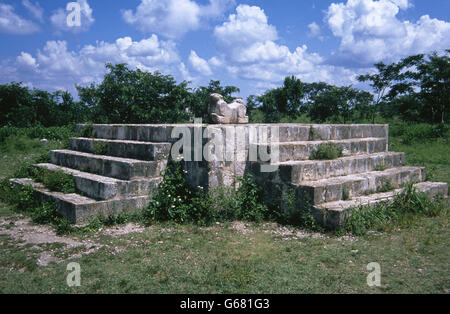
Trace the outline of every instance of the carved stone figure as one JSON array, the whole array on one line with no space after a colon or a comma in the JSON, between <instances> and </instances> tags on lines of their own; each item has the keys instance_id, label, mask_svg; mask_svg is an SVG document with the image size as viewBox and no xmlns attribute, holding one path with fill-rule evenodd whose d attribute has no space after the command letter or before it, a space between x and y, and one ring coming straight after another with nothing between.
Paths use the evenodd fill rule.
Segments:
<instances>
[{"instance_id":1,"label":"carved stone figure","mask_svg":"<svg viewBox=\"0 0 450 314\"><path fill-rule=\"evenodd\" d=\"M210 99L209 112L210 122L216 124L246 124L250 121L246 113L247 107L242 99L237 99L228 105L224 100L222 95L218 94L211 94Z\"/></svg>"}]
</instances>

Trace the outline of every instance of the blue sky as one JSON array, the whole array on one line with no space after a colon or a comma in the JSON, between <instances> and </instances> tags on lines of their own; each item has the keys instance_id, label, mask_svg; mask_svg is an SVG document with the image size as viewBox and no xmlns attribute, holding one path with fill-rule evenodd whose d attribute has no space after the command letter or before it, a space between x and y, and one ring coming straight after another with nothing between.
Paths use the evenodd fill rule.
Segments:
<instances>
[{"instance_id":1,"label":"blue sky","mask_svg":"<svg viewBox=\"0 0 450 314\"><path fill-rule=\"evenodd\" d=\"M138 0L130 1L108 0L78 0L81 10L81 26L68 27L66 5L71 1L57 0L0 0L0 83L20 81L29 86L49 90L66 89L76 94L74 84L87 84L100 81L105 72L104 63L128 63L130 67L173 75L177 81L187 80L192 82L191 86L207 85L210 79L220 80L223 85L234 85L241 89L240 97L262 93L267 89L281 85L285 76L294 75L307 82L322 81L338 85L354 85L362 87L356 80L357 75L373 71L373 64L380 61L391 62L412 54L450 49L450 0L335 0L331 1L285 0L281 1L265 0Z\"/></svg>"}]
</instances>

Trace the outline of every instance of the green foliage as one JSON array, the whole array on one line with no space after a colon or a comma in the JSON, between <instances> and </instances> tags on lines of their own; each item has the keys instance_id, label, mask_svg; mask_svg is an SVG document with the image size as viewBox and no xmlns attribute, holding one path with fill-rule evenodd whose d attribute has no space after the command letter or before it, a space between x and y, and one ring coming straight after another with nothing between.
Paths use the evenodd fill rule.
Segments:
<instances>
[{"instance_id":1,"label":"green foliage","mask_svg":"<svg viewBox=\"0 0 450 314\"><path fill-rule=\"evenodd\" d=\"M384 159L383 161L376 165L374 169L376 171L383 171L387 169L389 167L385 164Z\"/></svg>"},{"instance_id":2,"label":"green foliage","mask_svg":"<svg viewBox=\"0 0 450 314\"><path fill-rule=\"evenodd\" d=\"M396 121L390 125L390 133L392 136L401 138L403 143L408 145L417 142L422 142L427 140L431 140L439 138L443 138L448 137L448 133L450 129L447 124L428 124L424 123L416 124Z\"/></svg>"},{"instance_id":3,"label":"green foliage","mask_svg":"<svg viewBox=\"0 0 450 314\"><path fill-rule=\"evenodd\" d=\"M107 155L108 149L108 144L107 142L99 141L94 141L93 147L95 155Z\"/></svg>"},{"instance_id":4,"label":"green foliage","mask_svg":"<svg viewBox=\"0 0 450 314\"><path fill-rule=\"evenodd\" d=\"M381 185L377 187L377 193L383 193L388 192L394 190L395 190L395 186L392 184L392 180L390 179L386 180L383 180L385 181Z\"/></svg>"},{"instance_id":5,"label":"green foliage","mask_svg":"<svg viewBox=\"0 0 450 314\"><path fill-rule=\"evenodd\" d=\"M75 102L69 92L59 91L52 93L36 89L31 90L20 83L14 83L0 85L0 126L30 127L36 125L42 125L46 127L53 126L60 126L72 123L80 122L85 119L89 113L89 108L80 102Z\"/></svg>"},{"instance_id":6,"label":"green foliage","mask_svg":"<svg viewBox=\"0 0 450 314\"><path fill-rule=\"evenodd\" d=\"M167 167L165 172L164 179L149 205L145 215L145 219L149 224L153 221L173 221L177 223L194 223L202 225L208 225L214 220L214 214L205 201L205 193L201 188L197 189L192 188L188 183L185 174L180 163L171 161Z\"/></svg>"},{"instance_id":7,"label":"green foliage","mask_svg":"<svg viewBox=\"0 0 450 314\"><path fill-rule=\"evenodd\" d=\"M346 201L350 199L350 192L348 188L346 187L344 187L342 193L342 198L345 202Z\"/></svg>"},{"instance_id":8,"label":"green foliage","mask_svg":"<svg viewBox=\"0 0 450 314\"><path fill-rule=\"evenodd\" d=\"M106 64L108 72L104 77L102 82L98 85L92 84L88 87L77 86L80 99L90 107L94 109L93 121L100 123L172 123L185 121L189 119L189 115L187 109L191 107L194 98L187 86L187 81L177 84L172 76L162 74L158 72L152 73L129 69L126 64Z\"/></svg>"},{"instance_id":9,"label":"green foliage","mask_svg":"<svg viewBox=\"0 0 450 314\"><path fill-rule=\"evenodd\" d=\"M444 216L448 214L448 203L444 200L430 200L426 194L417 192L413 187L413 184L409 184L405 188L403 192L395 196L393 201L381 202L371 206L361 206L353 209L349 212L345 225L340 231L348 232L358 236L366 234L370 230L377 230L382 231L395 225L409 225L416 217L431 217Z\"/></svg>"},{"instance_id":10,"label":"green foliage","mask_svg":"<svg viewBox=\"0 0 450 314\"><path fill-rule=\"evenodd\" d=\"M269 217L269 211L267 207L263 202L263 191L260 186L256 184L251 175L248 175L241 179L241 184L237 192L237 197L239 209L239 214L236 218L241 220L259 222L263 221Z\"/></svg>"},{"instance_id":11,"label":"green foliage","mask_svg":"<svg viewBox=\"0 0 450 314\"><path fill-rule=\"evenodd\" d=\"M95 133L93 129L93 125L91 124L89 124L83 128L80 133L80 136L84 138L95 138Z\"/></svg>"},{"instance_id":12,"label":"green foliage","mask_svg":"<svg viewBox=\"0 0 450 314\"><path fill-rule=\"evenodd\" d=\"M69 125L58 127L44 127L40 125L32 127L20 128L16 127L6 126L0 128L0 143L6 142L6 139L14 137L26 137L30 139L42 139L44 138L48 140L67 140L74 135L73 126Z\"/></svg>"},{"instance_id":13,"label":"green foliage","mask_svg":"<svg viewBox=\"0 0 450 314\"><path fill-rule=\"evenodd\" d=\"M164 179L157 192L154 196L148 208L144 213L145 220L149 223L153 221L172 221L179 224L188 223L192 223L202 225L208 225L215 221L227 221L240 220L256 222L260 222L269 218L269 212L267 207L263 203L263 197L261 188L256 184L250 176L241 179L241 184L237 191L231 188L225 187L219 187L206 192L200 187L194 189L188 184L185 173L182 169L181 163L171 162L168 167L164 176Z\"/></svg>"},{"instance_id":14,"label":"green foliage","mask_svg":"<svg viewBox=\"0 0 450 314\"><path fill-rule=\"evenodd\" d=\"M317 148L312 151L310 158L312 160L330 160L339 158L343 157L343 148L340 146L336 144L332 143L321 143Z\"/></svg>"},{"instance_id":15,"label":"green foliage","mask_svg":"<svg viewBox=\"0 0 450 314\"><path fill-rule=\"evenodd\" d=\"M43 168L40 168L33 171L33 178L38 182L40 182L47 188L51 191L60 192L66 194L76 193L75 178L71 175L64 172L60 170L51 170Z\"/></svg>"}]
</instances>

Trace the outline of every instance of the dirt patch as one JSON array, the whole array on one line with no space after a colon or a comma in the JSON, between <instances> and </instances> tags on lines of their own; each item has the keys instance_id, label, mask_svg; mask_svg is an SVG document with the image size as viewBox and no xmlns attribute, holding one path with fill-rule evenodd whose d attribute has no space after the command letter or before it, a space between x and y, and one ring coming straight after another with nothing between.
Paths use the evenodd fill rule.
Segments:
<instances>
[{"instance_id":1,"label":"dirt patch","mask_svg":"<svg viewBox=\"0 0 450 314\"><path fill-rule=\"evenodd\" d=\"M242 222L236 221L237 222L233 222L230 227L231 229L241 233L244 234L254 233L253 232L253 230L249 229L248 230L248 226Z\"/></svg>"},{"instance_id":2,"label":"dirt patch","mask_svg":"<svg viewBox=\"0 0 450 314\"><path fill-rule=\"evenodd\" d=\"M22 218L14 221L9 219L0 217L0 235L7 235L14 241L16 246L21 247L32 244L34 248L38 248L42 245L50 244L64 244L59 248L50 250L46 250L38 253L38 257L36 263L40 266L47 266L50 262L60 263L66 260L80 257L83 255L90 254L96 252L102 245L89 240L81 241L68 237L63 237L59 236L48 226L32 225L30 218ZM56 253L72 250L75 248L79 248L81 252L64 259L58 258Z\"/></svg>"},{"instance_id":3,"label":"dirt patch","mask_svg":"<svg viewBox=\"0 0 450 314\"><path fill-rule=\"evenodd\" d=\"M134 223L130 223L126 225L114 227L107 229L101 231L103 234L115 237L132 233L143 233L146 229L146 228Z\"/></svg>"}]
</instances>

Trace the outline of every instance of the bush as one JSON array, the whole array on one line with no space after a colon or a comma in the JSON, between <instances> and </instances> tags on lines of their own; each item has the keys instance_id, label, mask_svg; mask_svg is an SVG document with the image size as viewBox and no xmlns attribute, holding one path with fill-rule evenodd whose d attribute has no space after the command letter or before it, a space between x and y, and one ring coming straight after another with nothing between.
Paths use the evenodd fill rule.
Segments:
<instances>
[{"instance_id":1,"label":"bush","mask_svg":"<svg viewBox=\"0 0 450 314\"><path fill-rule=\"evenodd\" d=\"M336 144L332 143L323 143L325 144L320 144L317 148L312 151L310 159L313 160L330 160L339 158L343 157L343 148L340 146Z\"/></svg>"},{"instance_id":2,"label":"bush","mask_svg":"<svg viewBox=\"0 0 450 314\"><path fill-rule=\"evenodd\" d=\"M417 124L410 124L403 122L396 122L390 125L390 132L391 136L396 137L401 137L403 144L410 144L414 142L432 139L442 138L448 136L449 129L448 125L444 124L435 124L435 125L423 123Z\"/></svg>"},{"instance_id":3,"label":"bush","mask_svg":"<svg viewBox=\"0 0 450 314\"><path fill-rule=\"evenodd\" d=\"M263 202L263 192L261 188L255 183L251 175L247 175L247 176L241 179L241 184L237 192L237 196L239 212L237 219L248 221L260 222L268 218L269 218L269 211L267 207Z\"/></svg>"},{"instance_id":4,"label":"bush","mask_svg":"<svg viewBox=\"0 0 450 314\"><path fill-rule=\"evenodd\" d=\"M145 213L145 219L148 224L154 221L172 221L178 223L195 223L201 225L208 225L214 220L214 213L205 201L206 197L201 188L197 189L192 188L188 183L185 174L180 163L171 161L168 165L165 172L164 179L149 205L148 209Z\"/></svg>"}]
</instances>

